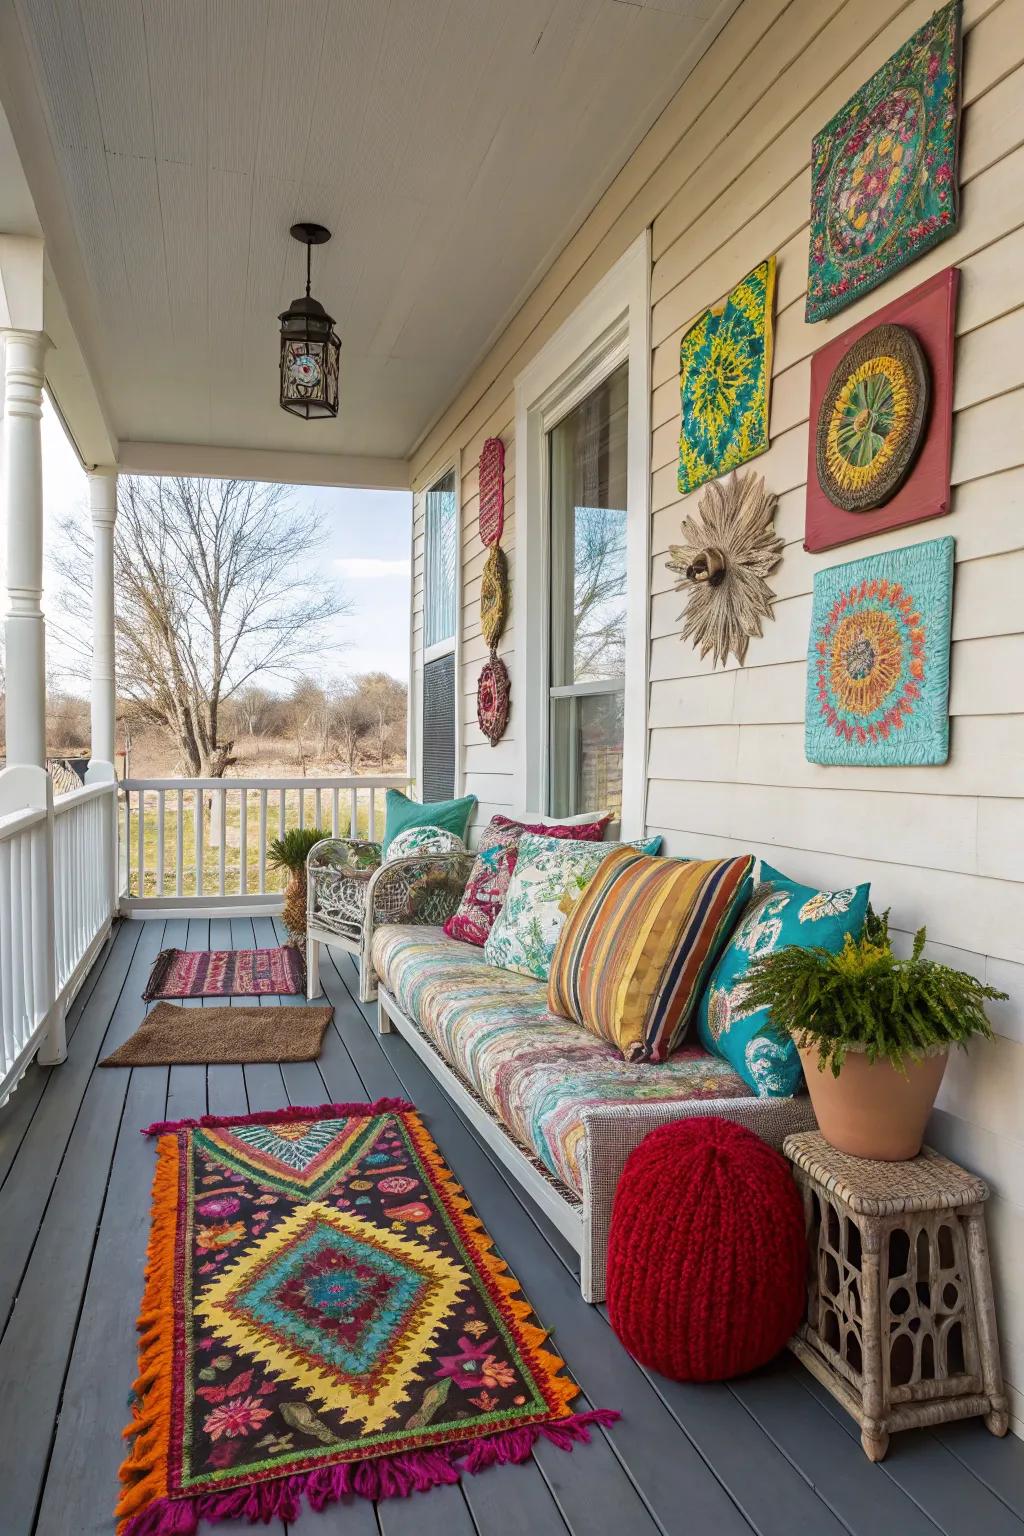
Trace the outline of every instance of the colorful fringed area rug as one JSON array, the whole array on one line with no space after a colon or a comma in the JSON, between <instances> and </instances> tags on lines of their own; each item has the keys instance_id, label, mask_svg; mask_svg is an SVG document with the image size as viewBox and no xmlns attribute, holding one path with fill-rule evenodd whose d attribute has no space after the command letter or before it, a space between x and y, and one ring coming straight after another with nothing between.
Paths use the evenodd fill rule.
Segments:
<instances>
[{"instance_id":1,"label":"colorful fringed area rug","mask_svg":"<svg viewBox=\"0 0 1024 1536\"><path fill-rule=\"evenodd\" d=\"M523 1462L540 1435L567 1449L618 1416L609 1411L570 1412L578 1389L545 1344L546 1336L412 1106L397 1099L156 1125L157 1159L133 1415L117 1513L121 1536L190 1536L201 1519L295 1520L305 1501L316 1510L347 1493L378 1499L427 1489L499 1462Z\"/></svg>"},{"instance_id":2,"label":"colorful fringed area rug","mask_svg":"<svg viewBox=\"0 0 1024 1536\"><path fill-rule=\"evenodd\" d=\"M269 995L299 995L305 988L305 968L302 956L296 947L289 945L272 948L245 950L190 951L174 948L162 951L155 962L143 994L144 1000L184 998Z\"/></svg>"}]
</instances>

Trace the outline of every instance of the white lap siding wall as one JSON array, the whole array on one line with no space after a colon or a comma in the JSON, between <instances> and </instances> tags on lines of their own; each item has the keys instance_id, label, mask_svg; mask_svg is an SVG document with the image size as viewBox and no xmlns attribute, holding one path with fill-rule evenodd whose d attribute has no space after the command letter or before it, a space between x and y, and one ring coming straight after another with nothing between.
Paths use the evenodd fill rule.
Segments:
<instances>
[{"instance_id":1,"label":"white lap siding wall","mask_svg":"<svg viewBox=\"0 0 1024 1536\"><path fill-rule=\"evenodd\" d=\"M834 319L809 326L803 317L808 248L809 161L812 136L934 8L934 0L745 0L415 455L414 665L421 665L422 491L459 453L462 467L462 787L480 797L479 823L517 803L515 699L508 734L492 749L475 725L475 685L485 653L477 612L484 553L477 534L477 458L487 435L504 437L508 470L504 545L514 566L514 379L642 230L652 226L652 496L647 827L663 834L668 853L707 855L752 849L800 879L836 884L868 880L905 941L925 922L934 952L1008 990L1012 1000L993 1009L997 1042L952 1061L929 1134L935 1144L988 1178L1003 1348L1017 1424L1024 1420L1024 465L1024 0L966 0L961 227L953 237ZM775 616L741 668L714 669L678 640L680 605L663 562L687 506L676 490L679 340L697 314L772 250L779 254L770 450L755 463L779 498L777 528L786 541ZM957 335L952 515L817 556L802 550L810 356L823 342L936 271L955 263L962 269ZM948 532L956 537L950 760L940 768L825 768L806 763L803 746L805 658L814 571L834 563ZM516 640L514 589L510 624L498 648L511 670Z\"/></svg>"}]
</instances>

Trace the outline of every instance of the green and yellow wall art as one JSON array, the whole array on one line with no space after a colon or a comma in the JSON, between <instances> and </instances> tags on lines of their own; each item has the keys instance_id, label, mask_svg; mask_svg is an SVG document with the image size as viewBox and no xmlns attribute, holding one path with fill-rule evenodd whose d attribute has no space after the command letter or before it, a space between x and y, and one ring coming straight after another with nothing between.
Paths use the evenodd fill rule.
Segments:
<instances>
[{"instance_id":1,"label":"green and yellow wall art","mask_svg":"<svg viewBox=\"0 0 1024 1536\"><path fill-rule=\"evenodd\" d=\"M678 488L682 495L762 454L769 447L769 416L776 261L774 254L760 263L729 293L722 305L707 309L684 335L680 345L681 419Z\"/></svg>"}]
</instances>

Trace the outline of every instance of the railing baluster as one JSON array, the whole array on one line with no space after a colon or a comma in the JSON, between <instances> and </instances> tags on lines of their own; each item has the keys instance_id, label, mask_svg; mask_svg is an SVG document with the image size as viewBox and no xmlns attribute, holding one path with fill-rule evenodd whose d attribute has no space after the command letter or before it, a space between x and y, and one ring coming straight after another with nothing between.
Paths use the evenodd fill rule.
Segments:
<instances>
[{"instance_id":1,"label":"railing baluster","mask_svg":"<svg viewBox=\"0 0 1024 1536\"><path fill-rule=\"evenodd\" d=\"M195 880L197 897L202 897L204 893L203 851L204 835L204 829L203 825L204 817L203 790L196 789L194 797L195 804L194 811Z\"/></svg>"},{"instance_id":2,"label":"railing baluster","mask_svg":"<svg viewBox=\"0 0 1024 1536\"><path fill-rule=\"evenodd\" d=\"M269 792L264 788L259 791L259 806L258 813L259 817L258 840L258 888L260 896L265 894L266 888L267 797Z\"/></svg>"},{"instance_id":3,"label":"railing baluster","mask_svg":"<svg viewBox=\"0 0 1024 1536\"><path fill-rule=\"evenodd\" d=\"M320 828L322 821L322 791L318 786L314 793L314 802L315 818L314 823L315 827Z\"/></svg>"},{"instance_id":4,"label":"railing baluster","mask_svg":"<svg viewBox=\"0 0 1024 1536\"><path fill-rule=\"evenodd\" d=\"M218 870L218 893L222 898L225 894L226 884L227 813L226 790L222 789L215 791L218 795L219 833Z\"/></svg>"},{"instance_id":5,"label":"railing baluster","mask_svg":"<svg viewBox=\"0 0 1024 1536\"><path fill-rule=\"evenodd\" d=\"M184 793L182 789L178 789L176 793L176 859L175 882L175 895L180 898L183 893L183 864L184 842Z\"/></svg>"},{"instance_id":6,"label":"railing baluster","mask_svg":"<svg viewBox=\"0 0 1024 1536\"><path fill-rule=\"evenodd\" d=\"M157 805L157 849L156 894L159 896L163 894L164 886L164 875L165 853L164 843L165 833L165 791L161 788L158 792Z\"/></svg>"},{"instance_id":7,"label":"railing baluster","mask_svg":"<svg viewBox=\"0 0 1024 1536\"><path fill-rule=\"evenodd\" d=\"M138 869L138 888L140 897L145 895L145 845L144 841L145 807L145 791L140 791L138 797L137 855Z\"/></svg>"},{"instance_id":8,"label":"railing baluster","mask_svg":"<svg viewBox=\"0 0 1024 1536\"><path fill-rule=\"evenodd\" d=\"M248 889L247 852L247 791L243 788L240 792L240 830L239 853L239 893L244 896Z\"/></svg>"},{"instance_id":9,"label":"railing baluster","mask_svg":"<svg viewBox=\"0 0 1024 1536\"><path fill-rule=\"evenodd\" d=\"M357 811L358 805L356 788L352 787L349 792L349 838L354 839L358 838L358 826Z\"/></svg>"},{"instance_id":10,"label":"railing baluster","mask_svg":"<svg viewBox=\"0 0 1024 1536\"><path fill-rule=\"evenodd\" d=\"M20 1037L16 1016L17 1006L15 991L15 968L12 962L13 933L17 910L23 894L16 891L13 873L13 845L9 840L0 844L0 894L4 910L10 914L10 922L0 922L0 1019L2 1023L5 1069L13 1062L21 1048Z\"/></svg>"},{"instance_id":11,"label":"railing baluster","mask_svg":"<svg viewBox=\"0 0 1024 1536\"><path fill-rule=\"evenodd\" d=\"M301 785L298 791L298 825L300 830L305 828L305 789Z\"/></svg>"},{"instance_id":12,"label":"railing baluster","mask_svg":"<svg viewBox=\"0 0 1024 1536\"><path fill-rule=\"evenodd\" d=\"M331 814L331 834L334 838L338 838L339 806L339 792L336 785L331 792L332 805Z\"/></svg>"},{"instance_id":13,"label":"railing baluster","mask_svg":"<svg viewBox=\"0 0 1024 1536\"><path fill-rule=\"evenodd\" d=\"M369 841L376 841L376 793L375 789L371 787L369 791Z\"/></svg>"},{"instance_id":14,"label":"railing baluster","mask_svg":"<svg viewBox=\"0 0 1024 1536\"><path fill-rule=\"evenodd\" d=\"M279 789L278 806L278 835L283 838L286 830L286 792L284 788Z\"/></svg>"}]
</instances>

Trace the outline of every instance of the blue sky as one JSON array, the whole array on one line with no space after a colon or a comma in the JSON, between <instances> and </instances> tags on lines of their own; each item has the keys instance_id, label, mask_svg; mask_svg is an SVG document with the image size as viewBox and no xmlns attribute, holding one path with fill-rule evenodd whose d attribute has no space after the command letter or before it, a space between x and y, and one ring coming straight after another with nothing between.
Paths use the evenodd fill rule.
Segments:
<instances>
[{"instance_id":1,"label":"blue sky","mask_svg":"<svg viewBox=\"0 0 1024 1536\"><path fill-rule=\"evenodd\" d=\"M354 606L352 614L340 622L345 647L324 663L311 656L310 669L321 681L371 670L384 670L406 681L408 676L411 493L294 486L291 491L295 507L313 507L324 524L325 542L317 566L340 581ZM88 520L86 477L56 415L47 400L43 420L43 481L48 538L68 511ZM47 570L44 603L48 619L48 667L57 682L75 692L87 692L87 684L66 675L67 653L60 636L60 616L56 609L57 582Z\"/></svg>"}]
</instances>

